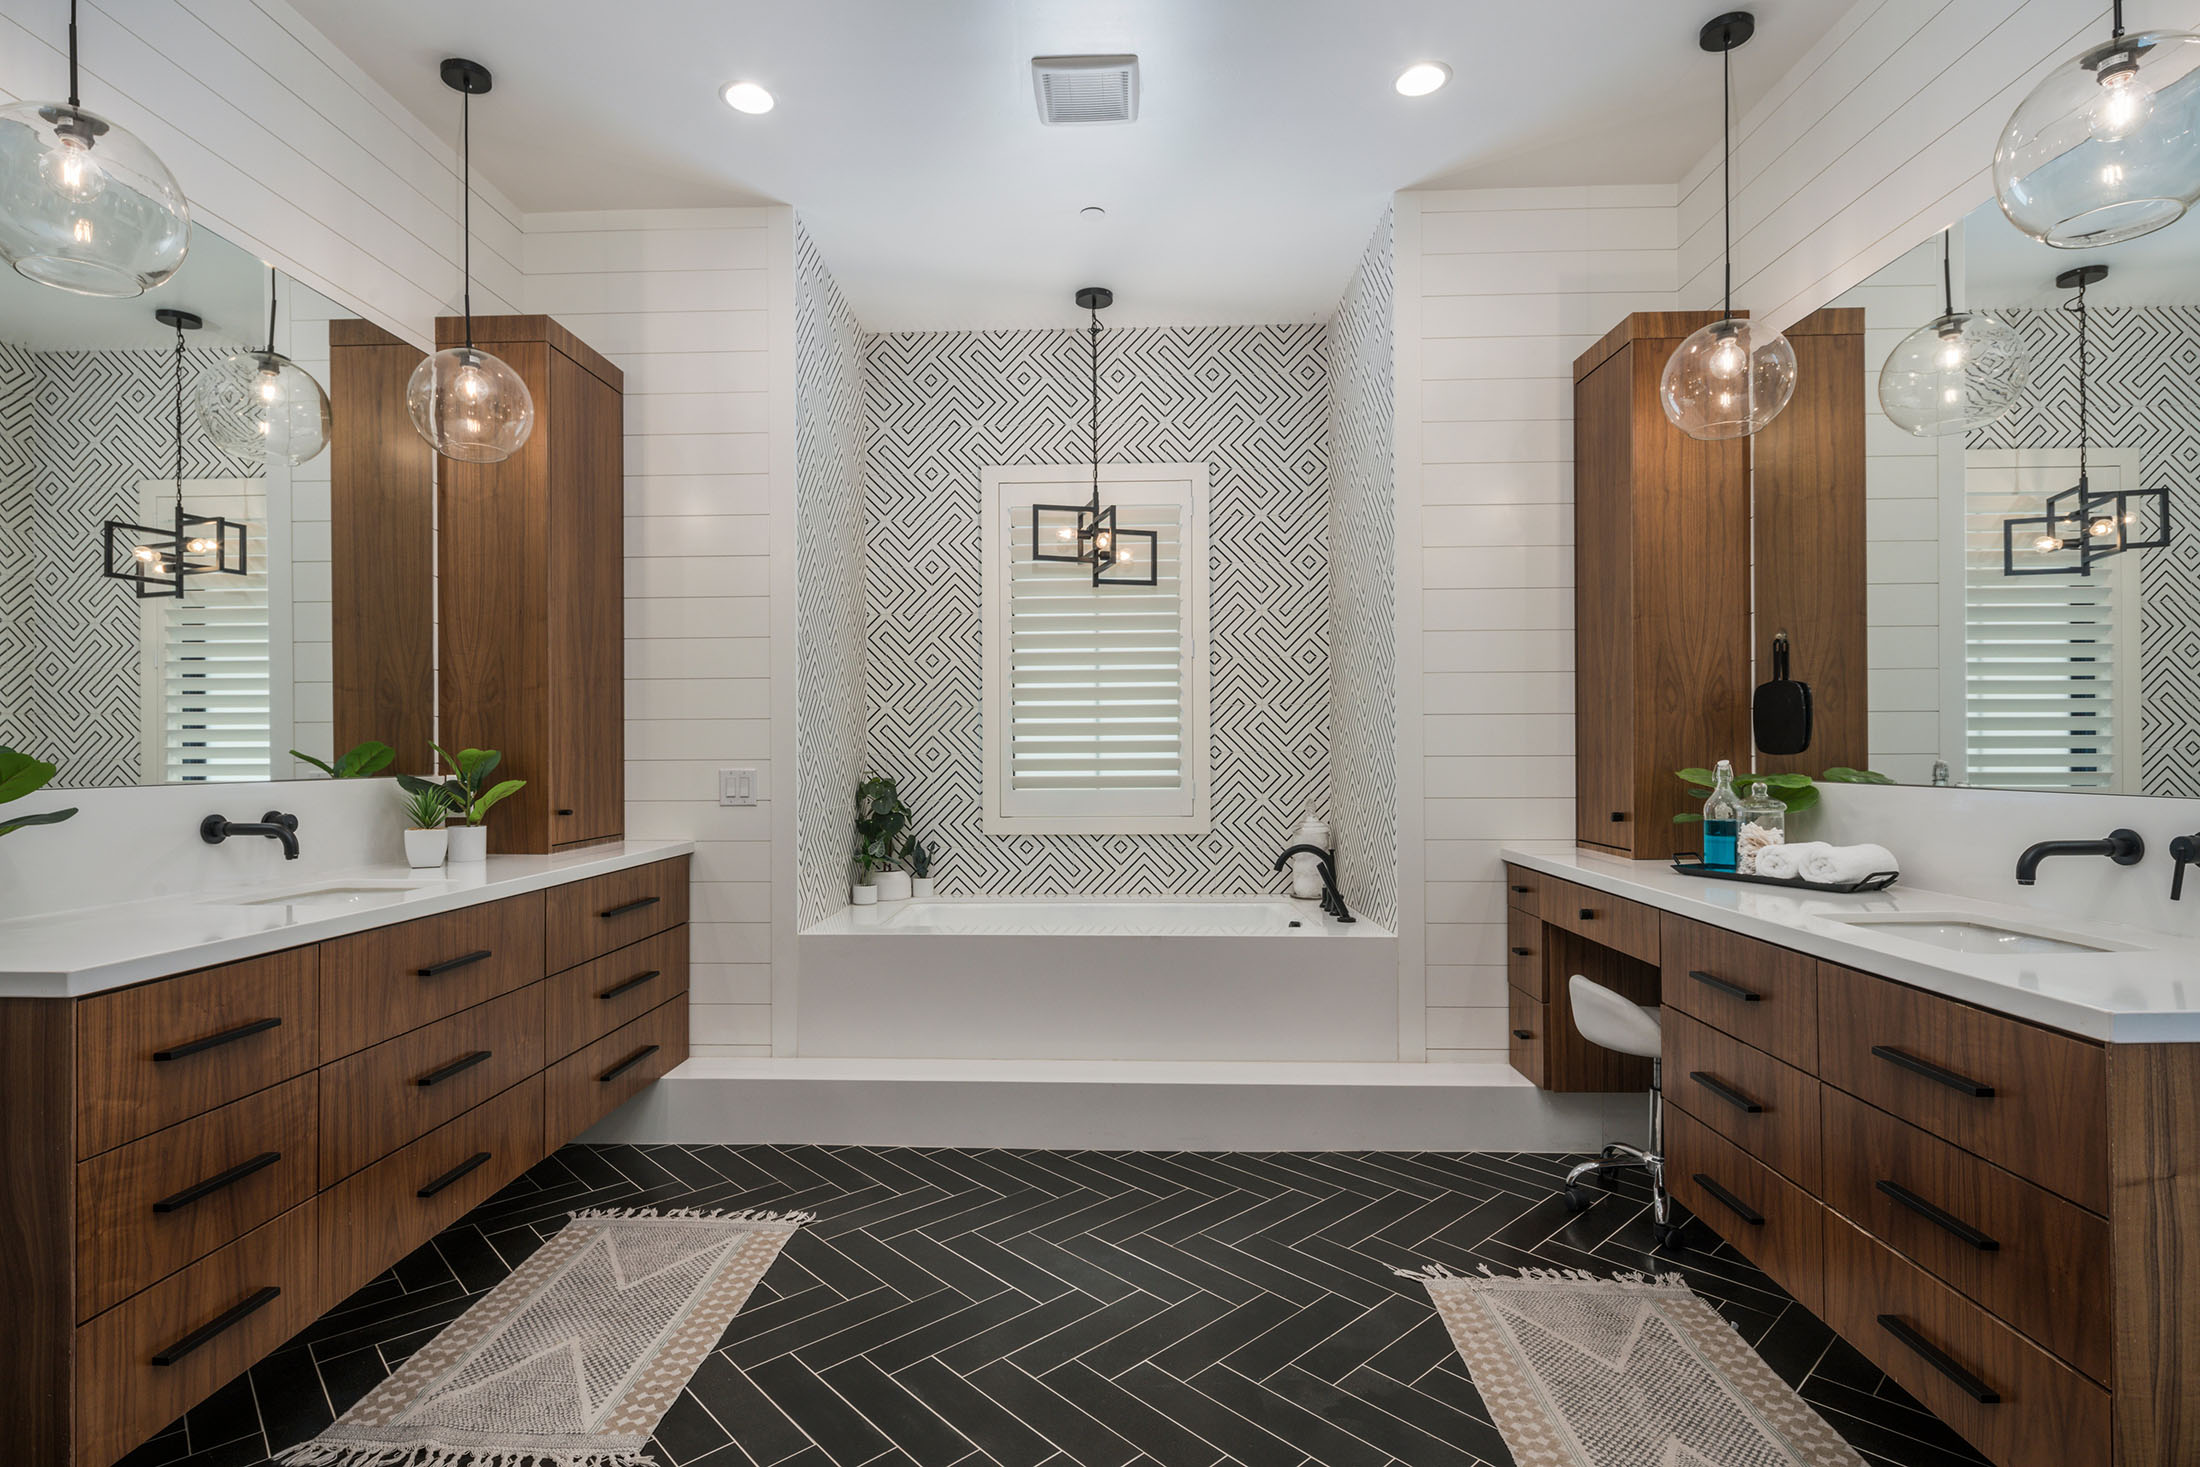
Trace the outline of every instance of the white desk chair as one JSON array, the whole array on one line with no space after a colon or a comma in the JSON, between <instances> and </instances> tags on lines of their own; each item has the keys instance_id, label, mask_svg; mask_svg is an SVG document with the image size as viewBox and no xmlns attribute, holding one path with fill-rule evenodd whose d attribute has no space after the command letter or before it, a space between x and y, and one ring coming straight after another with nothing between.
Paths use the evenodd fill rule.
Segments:
<instances>
[{"instance_id":1,"label":"white desk chair","mask_svg":"<svg viewBox=\"0 0 2200 1467\"><path fill-rule=\"evenodd\" d=\"M1682 1230L1671 1221L1671 1207L1663 1176L1661 1029L1659 1009L1641 1006L1577 973L1568 980L1573 1020L1580 1034L1592 1043L1622 1053L1650 1059L1653 1064L1647 1151L1620 1143L1605 1147L1602 1158L1578 1164L1567 1175L1565 1196L1570 1211L1581 1212L1590 1205L1590 1196L1581 1184L1588 1177L1624 1169L1642 1168L1648 1173L1652 1188L1654 1242L1660 1247L1680 1244Z\"/></svg>"}]
</instances>

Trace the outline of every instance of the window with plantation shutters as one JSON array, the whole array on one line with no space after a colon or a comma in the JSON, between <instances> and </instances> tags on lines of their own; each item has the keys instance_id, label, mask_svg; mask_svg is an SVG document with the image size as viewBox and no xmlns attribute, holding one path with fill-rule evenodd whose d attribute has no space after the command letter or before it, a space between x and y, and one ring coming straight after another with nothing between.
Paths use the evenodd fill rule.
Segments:
<instances>
[{"instance_id":1,"label":"window with plantation shutters","mask_svg":"<svg viewBox=\"0 0 2200 1467\"><path fill-rule=\"evenodd\" d=\"M1123 574L1144 574L1143 556L1155 554L1154 585L1094 585L1091 566L1034 557L1032 505L1083 503L1091 493L1090 465L989 469L985 477L985 822L988 833L1203 833L1208 829L1206 506L1207 467L1200 465L1102 465L1101 495L1116 511L1119 528L1153 532L1152 550L1143 536L1125 536ZM1068 516L1049 516L1048 533L1075 543Z\"/></svg>"}]
</instances>

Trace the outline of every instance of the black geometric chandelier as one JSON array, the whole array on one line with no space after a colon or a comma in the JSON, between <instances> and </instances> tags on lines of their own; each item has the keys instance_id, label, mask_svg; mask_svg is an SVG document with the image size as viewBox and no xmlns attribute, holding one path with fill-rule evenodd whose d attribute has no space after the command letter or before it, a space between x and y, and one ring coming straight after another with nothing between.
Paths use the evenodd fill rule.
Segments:
<instances>
[{"instance_id":1,"label":"black geometric chandelier","mask_svg":"<svg viewBox=\"0 0 2200 1467\"><path fill-rule=\"evenodd\" d=\"M1032 511L1033 560L1091 565L1093 586L1153 586L1158 584L1158 531L1119 528L1116 506L1102 504L1099 487L1099 354L1101 327L1098 311L1113 304L1112 290L1089 286L1075 293L1076 304L1092 313L1089 328L1091 372L1091 438L1092 489L1089 503L1082 505L1033 504ZM1141 559L1134 545L1142 540L1145 546L1143 575L1137 571Z\"/></svg>"},{"instance_id":2,"label":"black geometric chandelier","mask_svg":"<svg viewBox=\"0 0 2200 1467\"><path fill-rule=\"evenodd\" d=\"M174 350L174 525L157 528L121 521L106 521L103 532L103 575L130 583L138 599L185 596L187 576L211 573L245 575L248 525L221 517L188 514L183 502L183 395L185 331L199 329L202 318L189 312L163 307L155 312L157 319L177 332Z\"/></svg>"},{"instance_id":3,"label":"black geometric chandelier","mask_svg":"<svg viewBox=\"0 0 2200 1467\"><path fill-rule=\"evenodd\" d=\"M2056 280L2058 288L2077 291L2073 301L2063 308L2077 315L2079 350L2078 395L2080 430L2080 469L2077 484L2048 497L2044 515L2015 517L2004 521L2004 575L2075 575L2090 576L2093 563L2127 551L2167 547L2173 532L2168 488L2094 491L2088 472L2089 430L2089 350L2087 288L2107 278L2108 266L2092 264L2061 273ZM2017 552L2020 540L2039 560L2020 563ZM2141 535L2136 527L2152 522L2153 533Z\"/></svg>"}]
</instances>

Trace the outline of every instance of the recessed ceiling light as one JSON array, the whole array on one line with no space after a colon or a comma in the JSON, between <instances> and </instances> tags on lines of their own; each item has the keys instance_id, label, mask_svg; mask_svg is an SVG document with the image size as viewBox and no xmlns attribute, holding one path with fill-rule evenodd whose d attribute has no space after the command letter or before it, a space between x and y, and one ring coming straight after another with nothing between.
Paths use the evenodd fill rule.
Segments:
<instances>
[{"instance_id":1,"label":"recessed ceiling light","mask_svg":"<svg viewBox=\"0 0 2200 1467\"><path fill-rule=\"evenodd\" d=\"M735 110L752 115L767 113L775 107L775 99L769 91L759 84L748 81L735 81L724 87L721 94L724 101Z\"/></svg>"},{"instance_id":2,"label":"recessed ceiling light","mask_svg":"<svg viewBox=\"0 0 2200 1467\"><path fill-rule=\"evenodd\" d=\"M1395 88L1400 94L1411 97L1423 96L1437 91L1447 83L1452 74L1449 66L1441 62L1429 61L1412 64L1400 73L1395 82Z\"/></svg>"}]
</instances>

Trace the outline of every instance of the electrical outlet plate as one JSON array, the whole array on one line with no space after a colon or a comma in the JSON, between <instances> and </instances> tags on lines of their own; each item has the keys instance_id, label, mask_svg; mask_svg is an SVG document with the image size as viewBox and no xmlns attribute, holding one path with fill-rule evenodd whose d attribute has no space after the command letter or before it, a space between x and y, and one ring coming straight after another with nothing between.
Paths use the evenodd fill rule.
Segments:
<instances>
[{"instance_id":1,"label":"electrical outlet plate","mask_svg":"<svg viewBox=\"0 0 2200 1467\"><path fill-rule=\"evenodd\" d=\"M719 781L719 803L723 806L752 806L758 803L757 792L757 771L753 768L723 768L718 771Z\"/></svg>"}]
</instances>

